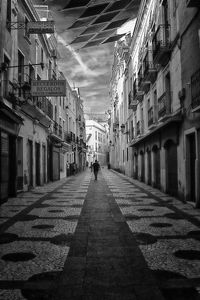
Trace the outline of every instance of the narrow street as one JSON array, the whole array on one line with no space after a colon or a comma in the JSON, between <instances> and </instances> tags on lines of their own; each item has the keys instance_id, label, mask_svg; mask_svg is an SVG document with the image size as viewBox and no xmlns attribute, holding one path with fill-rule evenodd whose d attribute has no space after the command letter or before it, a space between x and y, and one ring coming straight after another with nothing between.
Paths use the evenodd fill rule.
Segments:
<instances>
[{"instance_id":1,"label":"narrow street","mask_svg":"<svg viewBox=\"0 0 200 300\"><path fill-rule=\"evenodd\" d=\"M122 299L127 300L174 299L200 299L198 291L200 287L200 253L199 249L200 233L200 211L147 185L129 178L121 174L102 168L97 181L94 181L93 174L88 170L78 175L37 188L30 192L21 194L16 198L10 199L1 206L0 211L1 230L0 235L0 299L29 299L33 300L52 299L104 299L113 300Z\"/></svg>"}]
</instances>

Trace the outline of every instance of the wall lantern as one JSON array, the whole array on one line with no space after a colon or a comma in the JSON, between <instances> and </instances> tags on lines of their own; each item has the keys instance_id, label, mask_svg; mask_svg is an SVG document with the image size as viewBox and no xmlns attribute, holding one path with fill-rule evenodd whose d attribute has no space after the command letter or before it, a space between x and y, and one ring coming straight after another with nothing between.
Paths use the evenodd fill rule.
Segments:
<instances>
[{"instance_id":1,"label":"wall lantern","mask_svg":"<svg viewBox=\"0 0 200 300\"><path fill-rule=\"evenodd\" d=\"M122 124L121 127L121 131L123 135L125 131L125 124Z\"/></svg>"}]
</instances>

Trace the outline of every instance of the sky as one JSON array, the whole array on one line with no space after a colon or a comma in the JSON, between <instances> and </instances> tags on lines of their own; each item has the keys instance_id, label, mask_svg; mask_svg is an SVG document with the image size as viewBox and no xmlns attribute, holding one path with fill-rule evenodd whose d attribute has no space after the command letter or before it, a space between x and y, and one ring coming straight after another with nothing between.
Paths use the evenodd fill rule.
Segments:
<instances>
[{"instance_id":1,"label":"sky","mask_svg":"<svg viewBox=\"0 0 200 300\"><path fill-rule=\"evenodd\" d=\"M78 33L77 29L72 31L66 29L70 24L70 20L72 20L77 11L71 11L67 14L61 11L61 7L63 7L63 0L61 1L50 0L39 4L48 4L54 20L55 20L56 33L56 37L58 41L58 47L59 57L58 62L59 70L63 72L71 87L79 88L81 97L83 101L85 113L91 113L104 114L110 108L109 87L111 76L111 72L113 61L114 47L114 43L108 43L101 45L87 48L79 49L74 44L70 45L70 41L72 40L72 35L74 36ZM119 34L132 31L134 27L134 20L128 22L119 29L117 33ZM35 0L40 1L42 0Z\"/></svg>"}]
</instances>

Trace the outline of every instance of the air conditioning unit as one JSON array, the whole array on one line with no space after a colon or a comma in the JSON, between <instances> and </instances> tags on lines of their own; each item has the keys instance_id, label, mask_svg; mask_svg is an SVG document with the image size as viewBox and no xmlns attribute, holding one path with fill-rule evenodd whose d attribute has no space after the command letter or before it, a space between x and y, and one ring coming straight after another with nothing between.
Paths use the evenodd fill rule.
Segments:
<instances>
[{"instance_id":1,"label":"air conditioning unit","mask_svg":"<svg viewBox=\"0 0 200 300\"><path fill-rule=\"evenodd\" d=\"M186 3L187 7L200 7L200 1L198 0L186 0Z\"/></svg>"}]
</instances>

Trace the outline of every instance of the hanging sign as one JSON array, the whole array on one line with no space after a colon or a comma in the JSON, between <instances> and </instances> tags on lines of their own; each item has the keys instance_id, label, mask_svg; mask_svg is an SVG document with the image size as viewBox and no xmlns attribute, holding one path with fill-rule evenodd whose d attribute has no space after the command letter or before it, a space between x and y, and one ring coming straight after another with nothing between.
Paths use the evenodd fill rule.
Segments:
<instances>
[{"instance_id":1,"label":"hanging sign","mask_svg":"<svg viewBox=\"0 0 200 300\"><path fill-rule=\"evenodd\" d=\"M48 97L49 96L55 97L60 96L66 96L66 80L32 80L31 85L31 95L34 96L40 97L44 96Z\"/></svg>"},{"instance_id":2,"label":"hanging sign","mask_svg":"<svg viewBox=\"0 0 200 300\"><path fill-rule=\"evenodd\" d=\"M28 22L27 25L27 33L30 34L41 34L50 33L54 33L55 27L55 25L54 21L36 21L34 22Z\"/></svg>"}]
</instances>

